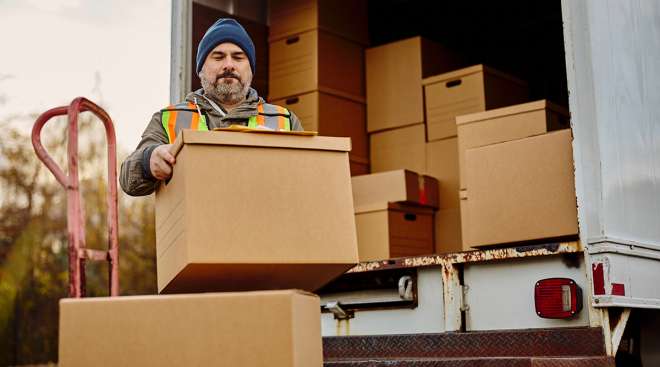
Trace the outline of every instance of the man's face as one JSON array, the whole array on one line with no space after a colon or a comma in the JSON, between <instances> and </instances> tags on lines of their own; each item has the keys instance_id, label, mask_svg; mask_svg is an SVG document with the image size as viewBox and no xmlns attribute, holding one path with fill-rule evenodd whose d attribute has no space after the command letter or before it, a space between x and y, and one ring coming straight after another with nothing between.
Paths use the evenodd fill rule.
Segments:
<instances>
[{"instance_id":1,"label":"man's face","mask_svg":"<svg viewBox=\"0 0 660 367\"><path fill-rule=\"evenodd\" d=\"M248 57L242 49L233 43L222 43L217 46L211 51L207 57L200 73L201 84L206 94L210 95L220 102L226 104L232 105L243 101L249 89L253 77Z\"/></svg>"}]
</instances>

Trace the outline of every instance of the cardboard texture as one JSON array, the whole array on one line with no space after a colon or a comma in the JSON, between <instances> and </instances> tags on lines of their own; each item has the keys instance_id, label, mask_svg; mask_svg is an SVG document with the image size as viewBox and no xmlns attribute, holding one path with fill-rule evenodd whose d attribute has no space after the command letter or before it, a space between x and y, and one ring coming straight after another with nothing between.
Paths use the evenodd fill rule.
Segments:
<instances>
[{"instance_id":1,"label":"cardboard texture","mask_svg":"<svg viewBox=\"0 0 660 367\"><path fill-rule=\"evenodd\" d=\"M423 78L464 66L460 56L445 47L420 37L415 37L368 49L365 51L367 94L367 127L369 132L373 132L420 123L424 122L423 92L421 84Z\"/></svg>"},{"instance_id":2,"label":"cardboard texture","mask_svg":"<svg viewBox=\"0 0 660 367\"><path fill-rule=\"evenodd\" d=\"M483 65L474 66L427 78L423 80L425 99L428 142L456 136L457 132L455 116L467 114L524 102L528 99L527 83Z\"/></svg>"},{"instance_id":3,"label":"cardboard texture","mask_svg":"<svg viewBox=\"0 0 660 367\"><path fill-rule=\"evenodd\" d=\"M465 176L465 153L467 149L543 134L551 131L570 128L570 124L568 111L564 108L543 100L467 115L457 116L456 121L458 132L459 162L459 180L461 189L468 188Z\"/></svg>"},{"instance_id":4,"label":"cardboard texture","mask_svg":"<svg viewBox=\"0 0 660 367\"><path fill-rule=\"evenodd\" d=\"M468 220L467 194L467 190L459 190L460 206L460 210L461 230L461 234L463 241L463 249L466 251L472 249L467 243L467 238L469 235L467 232L470 226Z\"/></svg>"},{"instance_id":5,"label":"cardboard texture","mask_svg":"<svg viewBox=\"0 0 660 367\"><path fill-rule=\"evenodd\" d=\"M466 171L469 188L467 192L467 246L474 247L570 236L575 236L578 232L571 131L567 129L522 139L466 150Z\"/></svg>"},{"instance_id":6,"label":"cardboard texture","mask_svg":"<svg viewBox=\"0 0 660 367\"><path fill-rule=\"evenodd\" d=\"M367 22L367 0L269 0L269 10L270 30L269 42L271 42L306 31L318 29L334 34L366 46L369 42Z\"/></svg>"},{"instance_id":7,"label":"cardboard texture","mask_svg":"<svg viewBox=\"0 0 660 367\"><path fill-rule=\"evenodd\" d=\"M440 254L443 253L459 252L467 250L463 247L462 234L462 229L461 213L460 209L443 209L436 212L434 221L435 229L435 252Z\"/></svg>"},{"instance_id":8,"label":"cardboard texture","mask_svg":"<svg viewBox=\"0 0 660 367\"><path fill-rule=\"evenodd\" d=\"M366 128L366 110L364 104L322 92L312 92L291 97L272 101L273 104L282 106L294 112L300 119L305 130L312 131L318 131L320 135L326 136L351 137L352 150L349 154L350 159L360 163L367 164L369 155Z\"/></svg>"},{"instance_id":9,"label":"cardboard texture","mask_svg":"<svg viewBox=\"0 0 660 367\"><path fill-rule=\"evenodd\" d=\"M406 202L410 204L438 208L438 182L435 178L423 175L407 170L397 170L360 176L352 177L352 183L354 206L357 208L380 203L395 202Z\"/></svg>"},{"instance_id":10,"label":"cardboard texture","mask_svg":"<svg viewBox=\"0 0 660 367\"><path fill-rule=\"evenodd\" d=\"M374 205L357 208L355 214L358 238L359 256L360 261L373 261L401 257L433 254L434 250L433 217L433 208L408 205L383 203L378 205Z\"/></svg>"},{"instance_id":11,"label":"cardboard texture","mask_svg":"<svg viewBox=\"0 0 660 367\"><path fill-rule=\"evenodd\" d=\"M240 132L206 132L183 130L175 142L173 151L177 153L173 176L167 185L161 184L156 193L156 226L158 291L164 293L296 288L313 291L340 275L357 262L357 249L348 158L349 140L345 138L299 136Z\"/></svg>"},{"instance_id":12,"label":"cardboard texture","mask_svg":"<svg viewBox=\"0 0 660 367\"><path fill-rule=\"evenodd\" d=\"M401 169L407 169L416 172L425 172L426 164L425 141L425 132L424 124L418 124L412 126L404 127L386 131L370 134L370 147L371 169L373 173Z\"/></svg>"},{"instance_id":13,"label":"cardboard texture","mask_svg":"<svg viewBox=\"0 0 660 367\"><path fill-rule=\"evenodd\" d=\"M234 293L210 293L193 295L145 296L64 299L60 301L59 367L154 366L270 366L293 367L322 366L322 342L320 326L320 303L317 296L297 291L274 291Z\"/></svg>"},{"instance_id":14,"label":"cardboard texture","mask_svg":"<svg viewBox=\"0 0 660 367\"><path fill-rule=\"evenodd\" d=\"M355 100L364 103L365 90L364 77L364 50L360 45L321 31L314 30L290 36L284 39L270 43L269 48L269 99L274 100L316 91L320 91Z\"/></svg>"},{"instance_id":15,"label":"cardboard texture","mask_svg":"<svg viewBox=\"0 0 660 367\"><path fill-rule=\"evenodd\" d=\"M459 209L458 187L459 189L458 178L459 173L458 166L458 150L457 137L426 143L426 174L437 179L439 183L439 209Z\"/></svg>"}]
</instances>

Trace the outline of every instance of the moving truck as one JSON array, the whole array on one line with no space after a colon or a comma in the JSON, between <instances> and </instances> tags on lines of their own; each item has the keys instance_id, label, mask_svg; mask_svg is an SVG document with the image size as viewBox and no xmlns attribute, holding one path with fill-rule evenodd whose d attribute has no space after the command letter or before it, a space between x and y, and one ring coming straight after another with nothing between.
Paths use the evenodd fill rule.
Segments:
<instances>
[{"instance_id":1,"label":"moving truck","mask_svg":"<svg viewBox=\"0 0 660 367\"><path fill-rule=\"evenodd\" d=\"M532 99L550 99L566 105L570 114L579 238L562 238L496 247L363 262L320 291L325 362L328 366L433 365L470 365L484 359L500 358L487 365L629 365L660 366L660 181L660 61L660 7L652 0L633 2L585 0L555 0L539 4L467 4L454 0L431 5L423 1L367 1L369 48L420 34L451 46L473 58L474 64L487 63L528 80ZM270 4L264 0L172 0L172 24L170 100L174 104L200 85L192 67L197 44L207 27L220 16L239 18L253 38L257 48L257 70L253 84L261 95L269 96L268 76L269 9ZM341 5L339 1L298 2L318 10L317 27L322 28L323 12ZM548 301L551 292L559 292L560 304Z\"/></svg>"}]
</instances>

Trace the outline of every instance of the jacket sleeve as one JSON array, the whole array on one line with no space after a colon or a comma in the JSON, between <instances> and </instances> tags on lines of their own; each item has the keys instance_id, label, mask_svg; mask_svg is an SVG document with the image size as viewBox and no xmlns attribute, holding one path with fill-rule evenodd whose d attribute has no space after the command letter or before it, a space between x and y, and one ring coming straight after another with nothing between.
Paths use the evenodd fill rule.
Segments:
<instances>
[{"instance_id":1,"label":"jacket sleeve","mask_svg":"<svg viewBox=\"0 0 660 367\"><path fill-rule=\"evenodd\" d=\"M294 131L302 131L304 130L301 120L292 112L294 111L289 111L290 113L291 130Z\"/></svg>"},{"instance_id":2,"label":"jacket sleeve","mask_svg":"<svg viewBox=\"0 0 660 367\"><path fill-rule=\"evenodd\" d=\"M119 181L124 192L132 196L141 196L148 195L154 192L159 182L159 181L152 176L149 166L149 159L154 148L160 145L169 143L161 122L161 112L156 112L147 126L135 151L132 153L122 162Z\"/></svg>"}]
</instances>

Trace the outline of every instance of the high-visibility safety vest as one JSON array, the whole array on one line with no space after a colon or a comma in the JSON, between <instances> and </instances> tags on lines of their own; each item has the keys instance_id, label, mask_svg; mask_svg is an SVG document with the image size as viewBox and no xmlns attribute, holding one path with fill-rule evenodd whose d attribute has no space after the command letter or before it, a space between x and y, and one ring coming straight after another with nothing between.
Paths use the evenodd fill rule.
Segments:
<instances>
[{"instance_id":1,"label":"high-visibility safety vest","mask_svg":"<svg viewBox=\"0 0 660 367\"><path fill-rule=\"evenodd\" d=\"M166 108L161 110L161 121L167 136L170 144L174 142L179 131L183 129L189 129L201 131L208 131L208 125L206 120L206 116L202 113L196 104L191 102L184 102L175 105L171 105ZM260 102L257 106L257 115L250 117L248 121L248 127L253 128L258 128L263 127L277 131L291 131L291 114L287 109L279 106Z\"/></svg>"}]
</instances>

